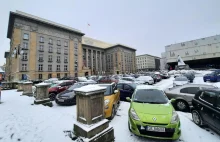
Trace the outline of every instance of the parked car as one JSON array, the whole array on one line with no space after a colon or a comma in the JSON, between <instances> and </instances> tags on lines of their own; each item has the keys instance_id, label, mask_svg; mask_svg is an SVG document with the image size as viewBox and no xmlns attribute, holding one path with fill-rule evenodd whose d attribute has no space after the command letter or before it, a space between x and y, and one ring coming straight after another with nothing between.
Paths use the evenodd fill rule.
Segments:
<instances>
[{"instance_id":1,"label":"parked car","mask_svg":"<svg viewBox=\"0 0 220 142\"><path fill-rule=\"evenodd\" d=\"M137 84L133 83L127 83L123 82L125 83L119 83L117 84L117 88L120 92L120 100L123 101L127 101L126 98L126 97L130 97L130 99L133 93L136 88Z\"/></svg>"},{"instance_id":2,"label":"parked car","mask_svg":"<svg viewBox=\"0 0 220 142\"><path fill-rule=\"evenodd\" d=\"M64 81L64 82L57 84L55 84L49 88L49 97L51 100L55 100L57 94L58 94L64 91L74 84L76 82L72 81Z\"/></svg>"},{"instance_id":3,"label":"parked car","mask_svg":"<svg viewBox=\"0 0 220 142\"><path fill-rule=\"evenodd\" d=\"M191 114L192 112L192 118L195 124L196 124L199 126L206 125L213 129L214 130L219 134L220 134L220 89L209 89L203 88L198 91L192 101L193 108Z\"/></svg>"},{"instance_id":4,"label":"parked car","mask_svg":"<svg viewBox=\"0 0 220 142\"><path fill-rule=\"evenodd\" d=\"M150 85L154 84L154 81L152 77L150 76L141 76L139 77L135 80L142 81L144 82L144 84Z\"/></svg>"},{"instance_id":5,"label":"parked car","mask_svg":"<svg viewBox=\"0 0 220 142\"><path fill-rule=\"evenodd\" d=\"M107 76L105 76L98 80L98 83L110 83L114 82L117 83L119 81L114 78Z\"/></svg>"},{"instance_id":6,"label":"parked car","mask_svg":"<svg viewBox=\"0 0 220 142\"><path fill-rule=\"evenodd\" d=\"M82 87L87 85L91 83L85 82L78 82L80 83L76 83L70 87L66 90L58 94L55 99L55 102L60 105L75 105L76 103L76 97L74 91L74 89Z\"/></svg>"},{"instance_id":7,"label":"parked car","mask_svg":"<svg viewBox=\"0 0 220 142\"><path fill-rule=\"evenodd\" d=\"M58 78L50 78L50 79L43 81L46 83L55 83L53 82L58 81Z\"/></svg>"},{"instance_id":8,"label":"parked car","mask_svg":"<svg viewBox=\"0 0 220 142\"><path fill-rule=\"evenodd\" d=\"M187 77L183 76L178 76L180 77L176 77L173 82L173 86L176 87L174 86L179 86L189 83L189 79L188 81Z\"/></svg>"},{"instance_id":9,"label":"parked car","mask_svg":"<svg viewBox=\"0 0 220 142\"><path fill-rule=\"evenodd\" d=\"M153 75L153 79L154 77L156 82L160 82L162 80L162 76L161 78L160 74L153 74L152 77Z\"/></svg>"},{"instance_id":10,"label":"parked car","mask_svg":"<svg viewBox=\"0 0 220 142\"><path fill-rule=\"evenodd\" d=\"M192 73L188 72L188 73L183 74L183 76L187 77L187 78L190 82L191 83L192 83L195 77L194 73Z\"/></svg>"},{"instance_id":11,"label":"parked car","mask_svg":"<svg viewBox=\"0 0 220 142\"><path fill-rule=\"evenodd\" d=\"M120 93L117 89L116 83L112 82L114 83L108 84L95 84L102 87L106 87L106 92L104 94L105 114L105 118L112 119L113 119L116 113L120 103Z\"/></svg>"},{"instance_id":12,"label":"parked car","mask_svg":"<svg viewBox=\"0 0 220 142\"><path fill-rule=\"evenodd\" d=\"M144 81L138 80L136 78L132 77L123 77L119 80L118 84L120 82L121 83L125 82L123 83L130 83L128 82L132 83L139 84L144 84Z\"/></svg>"},{"instance_id":13,"label":"parked car","mask_svg":"<svg viewBox=\"0 0 220 142\"><path fill-rule=\"evenodd\" d=\"M189 111L191 106L192 106L192 100L197 92L202 88L217 88L211 85L201 84L186 84L184 85L172 88L165 90L165 93L169 99L174 98L176 99L175 103L173 104L176 109L182 111Z\"/></svg>"},{"instance_id":14,"label":"parked car","mask_svg":"<svg viewBox=\"0 0 220 142\"><path fill-rule=\"evenodd\" d=\"M131 102L130 107L128 113L129 118L128 121L128 129L133 133L136 135L144 137L148 137L157 139L178 140L181 134L180 121L179 117L177 113L174 109L171 103L171 102L175 101L173 98L170 102L162 90L154 86L138 85L140 86L137 86L135 91L131 99L129 98L126 99Z\"/></svg>"},{"instance_id":15,"label":"parked car","mask_svg":"<svg viewBox=\"0 0 220 142\"><path fill-rule=\"evenodd\" d=\"M203 78L204 82L209 81L213 82L220 81L220 70L216 70L212 72L212 73L204 75Z\"/></svg>"},{"instance_id":16,"label":"parked car","mask_svg":"<svg viewBox=\"0 0 220 142\"><path fill-rule=\"evenodd\" d=\"M70 77L64 77L58 80L72 80L76 82L75 79L75 77L74 77L68 76Z\"/></svg>"},{"instance_id":17,"label":"parked car","mask_svg":"<svg viewBox=\"0 0 220 142\"><path fill-rule=\"evenodd\" d=\"M161 75L162 79L166 79L170 78L170 75L168 73L162 72L161 74L160 72L160 77Z\"/></svg>"}]
</instances>

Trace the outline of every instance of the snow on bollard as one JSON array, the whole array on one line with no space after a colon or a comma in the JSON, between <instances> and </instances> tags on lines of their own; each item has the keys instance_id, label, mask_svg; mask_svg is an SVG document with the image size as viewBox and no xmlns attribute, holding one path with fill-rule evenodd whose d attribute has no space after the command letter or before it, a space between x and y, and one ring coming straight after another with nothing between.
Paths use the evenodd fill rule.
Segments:
<instances>
[{"instance_id":1,"label":"snow on bollard","mask_svg":"<svg viewBox=\"0 0 220 142\"><path fill-rule=\"evenodd\" d=\"M50 83L42 83L35 85L36 87L36 96L34 102L34 104L43 104L43 105L52 107L53 105L49 97L49 92L48 90L50 86Z\"/></svg>"},{"instance_id":2,"label":"snow on bollard","mask_svg":"<svg viewBox=\"0 0 220 142\"><path fill-rule=\"evenodd\" d=\"M101 87L97 85L88 85L83 87L75 89L77 109L77 121L74 125L74 133L78 138L83 140L83 142L113 142L114 140L114 131L113 127L109 126L109 121L106 119L104 119L104 93L107 89L105 87Z\"/></svg>"}]
</instances>

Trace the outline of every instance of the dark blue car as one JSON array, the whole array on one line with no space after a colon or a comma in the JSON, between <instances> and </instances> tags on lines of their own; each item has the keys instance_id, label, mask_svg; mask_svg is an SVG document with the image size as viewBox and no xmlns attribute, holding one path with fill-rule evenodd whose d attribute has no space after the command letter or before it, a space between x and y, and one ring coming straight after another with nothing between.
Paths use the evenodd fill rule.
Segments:
<instances>
[{"instance_id":1,"label":"dark blue car","mask_svg":"<svg viewBox=\"0 0 220 142\"><path fill-rule=\"evenodd\" d=\"M133 93L136 88L137 85L133 83L118 83L117 86L117 88L120 92L120 100L123 101L127 101L126 98L126 97L130 97L130 99Z\"/></svg>"},{"instance_id":2,"label":"dark blue car","mask_svg":"<svg viewBox=\"0 0 220 142\"><path fill-rule=\"evenodd\" d=\"M203 78L204 82L208 81L215 82L220 81L220 70L216 70L212 72L212 73L204 75Z\"/></svg>"}]
</instances>

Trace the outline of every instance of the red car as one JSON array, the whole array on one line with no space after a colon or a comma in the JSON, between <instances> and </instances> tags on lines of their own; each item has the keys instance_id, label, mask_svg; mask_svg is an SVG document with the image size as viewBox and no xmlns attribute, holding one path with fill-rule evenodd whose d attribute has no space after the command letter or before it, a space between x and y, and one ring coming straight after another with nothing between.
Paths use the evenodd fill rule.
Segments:
<instances>
[{"instance_id":1,"label":"red car","mask_svg":"<svg viewBox=\"0 0 220 142\"><path fill-rule=\"evenodd\" d=\"M61 92L65 91L67 89L75 83L75 81L69 80L71 81L67 81L57 84L56 84L53 86L49 88L49 97L51 100L55 100L56 95L60 93Z\"/></svg>"},{"instance_id":2,"label":"red car","mask_svg":"<svg viewBox=\"0 0 220 142\"><path fill-rule=\"evenodd\" d=\"M118 83L118 80L114 78L110 77L105 77L107 76L103 77L99 80L98 79L98 83L112 83L113 82Z\"/></svg>"}]
</instances>

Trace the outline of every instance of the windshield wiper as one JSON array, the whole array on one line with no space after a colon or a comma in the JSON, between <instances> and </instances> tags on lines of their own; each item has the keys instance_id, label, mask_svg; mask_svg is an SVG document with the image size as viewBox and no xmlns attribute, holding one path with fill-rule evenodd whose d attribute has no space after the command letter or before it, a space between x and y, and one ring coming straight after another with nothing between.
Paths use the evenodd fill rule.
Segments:
<instances>
[{"instance_id":1,"label":"windshield wiper","mask_svg":"<svg viewBox=\"0 0 220 142\"><path fill-rule=\"evenodd\" d=\"M134 102L141 103L146 103L146 102L135 100L134 101Z\"/></svg>"}]
</instances>

